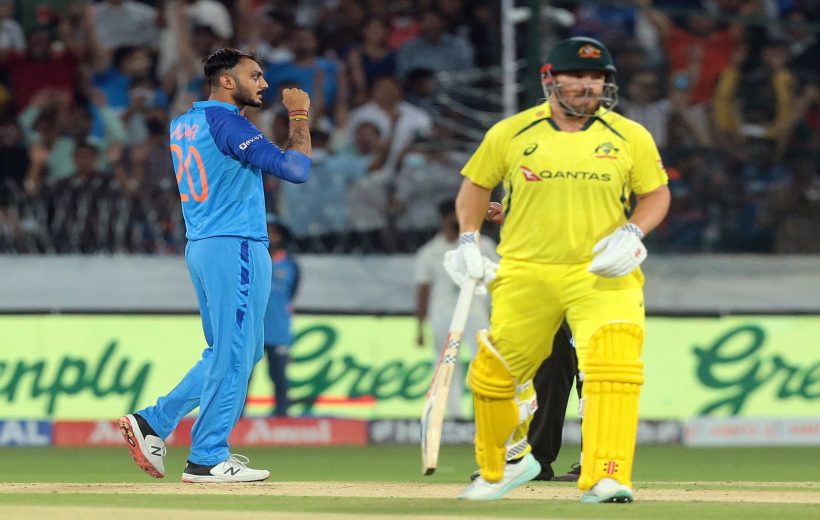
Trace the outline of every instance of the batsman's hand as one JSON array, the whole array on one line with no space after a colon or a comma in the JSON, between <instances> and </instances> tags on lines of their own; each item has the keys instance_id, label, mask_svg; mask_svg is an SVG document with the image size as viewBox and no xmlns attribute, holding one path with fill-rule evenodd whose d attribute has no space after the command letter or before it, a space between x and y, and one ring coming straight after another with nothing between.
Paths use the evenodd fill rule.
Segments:
<instances>
[{"instance_id":1,"label":"batsman's hand","mask_svg":"<svg viewBox=\"0 0 820 520\"><path fill-rule=\"evenodd\" d=\"M504 217L503 208L502 204L495 202L490 202L487 212L484 219L499 225L502 225L504 221Z\"/></svg>"},{"instance_id":2,"label":"batsman's hand","mask_svg":"<svg viewBox=\"0 0 820 520\"><path fill-rule=\"evenodd\" d=\"M638 226L628 223L601 240L594 246L592 253L597 255L588 267L588 271L599 276L609 278L615 278L623 276L631 272L641 264L647 256L647 251L641 240L643 237L643 233Z\"/></svg>"},{"instance_id":3,"label":"batsman's hand","mask_svg":"<svg viewBox=\"0 0 820 520\"><path fill-rule=\"evenodd\" d=\"M487 295L487 285L495 279L498 265L482 255L479 247L480 233L476 232L462 233L459 237L459 244L456 249L445 253L444 262L445 271L460 288L469 277L477 280L475 295Z\"/></svg>"}]
</instances>

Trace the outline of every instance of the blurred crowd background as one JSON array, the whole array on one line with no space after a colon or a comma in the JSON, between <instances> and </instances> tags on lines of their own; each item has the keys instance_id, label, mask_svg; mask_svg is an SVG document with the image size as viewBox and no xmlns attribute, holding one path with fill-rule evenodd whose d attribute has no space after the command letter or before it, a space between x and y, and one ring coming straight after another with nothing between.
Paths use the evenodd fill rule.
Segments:
<instances>
[{"instance_id":1,"label":"blurred crowd background","mask_svg":"<svg viewBox=\"0 0 820 520\"><path fill-rule=\"evenodd\" d=\"M262 56L268 88L265 106L246 115L280 147L287 143L288 121L279 92L295 85L310 93L314 154L310 183L290 186L269 176L265 185L268 210L289 226L296 253L412 253L439 230L438 205L454 197L462 178L458 172L489 126L501 118L501 8L499 0L105 0L93 3L64 0L0 0L0 253L181 254L185 240L177 184L168 145L170 120L208 96L200 62L213 50L227 44ZM535 105L542 96L537 73L553 42L570 35L593 36L608 45L616 60L621 100L616 110L646 126L659 144L670 178L673 204L668 218L650 239L652 250L662 252L820 253L820 39L820 2L793 0L528 1L530 18L516 27L520 110Z\"/></svg>"}]
</instances>

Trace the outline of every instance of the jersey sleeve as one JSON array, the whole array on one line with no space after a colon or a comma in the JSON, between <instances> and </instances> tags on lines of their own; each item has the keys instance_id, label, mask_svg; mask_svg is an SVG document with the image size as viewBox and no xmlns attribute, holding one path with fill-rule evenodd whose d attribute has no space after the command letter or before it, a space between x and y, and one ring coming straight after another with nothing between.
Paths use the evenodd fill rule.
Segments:
<instances>
[{"instance_id":1,"label":"jersey sleeve","mask_svg":"<svg viewBox=\"0 0 820 520\"><path fill-rule=\"evenodd\" d=\"M283 151L273 143L245 117L222 108L212 108L205 111L211 135L218 149L225 155L255 166L268 173L284 180L294 183L303 183L307 181L311 163L311 159L304 154L294 150Z\"/></svg>"},{"instance_id":2,"label":"jersey sleeve","mask_svg":"<svg viewBox=\"0 0 820 520\"><path fill-rule=\"evenodd\" d=\"M492 189L499 184L506 174L507 170L504 155L505 146L504 139L505 133L502 126L497 124L488 130L482 142L463 168L461 173L475 184L488 189Z\"/></svg>"},{"instance_id":3,"label":"jersey sleeve","mask_svg":"<svg viewBox=\"0 0 820 520\"><path fill-rule=\"evenodd\" d=\"M668 184L668 176L663 165L658 149L650 133L643 127L636 124L637 131L632 135L633 145L632 155L634 160L629 182L631 191L637 194L645 194L655 190L660 186Z\"/></svg>"}]
</instances>

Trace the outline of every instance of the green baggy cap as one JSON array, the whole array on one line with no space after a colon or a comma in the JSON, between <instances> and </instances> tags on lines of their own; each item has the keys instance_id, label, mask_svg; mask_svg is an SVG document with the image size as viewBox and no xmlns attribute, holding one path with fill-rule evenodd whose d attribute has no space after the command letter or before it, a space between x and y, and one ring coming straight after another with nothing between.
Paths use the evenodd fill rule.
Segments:
<instances>
[{"instance_id":1,"label":"green baggy cap","mask_svg":"<svg viewBox=\"0 0 820 520\"><path fill-rule=\"evenodd\" d=\"M560 41L550 52L546 64L541 67L541 75L550 72L585 71L590 70L595 71L616 72L612 57L607 48L598 40L587 37L574 37Z\"/></svg>"}]
</instances>

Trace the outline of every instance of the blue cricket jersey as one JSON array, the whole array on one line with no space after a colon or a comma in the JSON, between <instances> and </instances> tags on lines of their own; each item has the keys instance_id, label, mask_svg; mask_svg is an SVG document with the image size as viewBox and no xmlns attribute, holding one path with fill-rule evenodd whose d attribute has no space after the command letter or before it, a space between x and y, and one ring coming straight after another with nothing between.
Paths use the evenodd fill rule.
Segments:
<instances>
[{"instance_id":1,"label":"blue cricket jersey","mask_svg":"<svg viewBox=\"0 0 820 520\"><path fill-rule=\"evenodd\" d=\"M287 254L283 252L272 256L272 271L271 290L264 319L264 345L291 345L293 341L291 330L291 313L290 304L297 290L299 281L299 268L293 259Z\"/></svg>"},{"instance_id":2,"label":"blue cricket jersey","mask_svg":"<svg viewBox=\"0 0 820 520\"><path fill-rule=\"evenodd\" d=\"M186 224L186 236L190 241L219 236L230 236L268 242L262 175L263 171L293 183L307 182L311 160L303 153L293 150L283 151L268 139L249 121L239 113L239 107L218 101L193 102L193 108L172 122L170 146Z\"/></svg>"}]
</instances>

